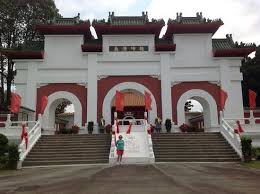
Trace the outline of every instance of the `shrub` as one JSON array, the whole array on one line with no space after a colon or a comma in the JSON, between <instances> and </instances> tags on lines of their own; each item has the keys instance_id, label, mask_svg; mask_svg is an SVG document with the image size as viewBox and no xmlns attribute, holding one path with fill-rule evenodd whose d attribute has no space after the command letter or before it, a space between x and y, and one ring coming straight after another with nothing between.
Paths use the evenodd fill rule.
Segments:
<instances>
[{"instance_id":1,"label":"shrub","mask_svg":"<svg viewBox=\"0 0 260 194\"><path fill-rule=\"evenodd\" d=\"M246 136L242 136L241 139L242 152L244 157L244 161L247 162L251 161L252 155L252 147L251 142L252 144L252 139L250 137Z\"/></svg>"},{"instance_id":2,"label":"shrub","mask_svg":"<svg viewBox=\"0 0 260 194\"><path fill-rule=\"evenodd\" d=\"M171 131L172 124L171 119L166 119L165 122L165 126L168 133Z\"/></svg>"},{"instance_id":3,"label":"shrub","mask_svg":"<svg viewBox=\"0 0 260 194\"><path fill-rule=\"evenodd\" d=\"M189 126L186 124L184 123L179 127L182 132L188 132Z\"/></svg>"},{"instance_id":4,"label":"shrub","mask_svg":"<svg viewBox=\"0 0 260 194\"><path fill-rule=\"evenodd\" d=\"M252 147L252 157L256 159L256 160L260 160L260 147Z\"/></svg>"},{"instance_id":5,"label":"shrub","mask_svg":"<svg viewBox=\"0 0 260 194\"><path fill-rule=\"evenodd\" d=\"M79 133L79 129L80 129L77 125L73 125L71 130L72 134L78 134Z\"/></svg>"},{"instance_id":6,"label":"shrub","mask_svg":"<svg viewBox=\"0 0 260 194\"><path fill-rule=\"evenodd\" d=\"M19 160L19 155L18 146L15 144L10 144L8 150L8 167L11 169L17 169L17 164Z\"/></svg>"},{"instance_id":7,"label":"shrub","mask_svg":"<svg viewBox=\"0 0 260 194\"><path fill-rule=\"evenodd\" d=\"M88 133L91 134L92 134L94 127L94 122L93 121L89 121L88 124Z\"/></svg>"},{"instance_id":8,"label":"shrub","mask_svg":"<svg viewBox=\"0 0 260 194\"><path fill-rule=\"evenodd\" d=\"M2 155L4 156L0 156L0 169L6 168L8 163L8 156L6 155Z\"/></svg>"},{"instance_id":9,"label":"shrub","mask_svg":"<svg viewBox=\"0 0 260 194\"><path fill-rule=\"evenodd\" d=\"M8 140L6 136L2 134L0 134L0 156L3 156L8 150Z\"/></svg>"}]
</instances>

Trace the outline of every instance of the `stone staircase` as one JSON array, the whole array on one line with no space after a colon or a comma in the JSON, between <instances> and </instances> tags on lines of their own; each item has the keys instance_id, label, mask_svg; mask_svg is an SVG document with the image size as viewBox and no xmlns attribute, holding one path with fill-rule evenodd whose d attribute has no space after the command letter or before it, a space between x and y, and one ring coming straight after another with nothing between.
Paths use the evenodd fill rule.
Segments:
<instances>
[{"instance_id":1,"label":"stone staircase","mask_svg":"<svg viewBox=\"0 0 260 194\"><path fill-rule=\"evenodd\" d=\"M153 148L156 162L233 162L240 161L240 158L220 133L173 133L169 134L152 134Z\"/></svg>"},{"instance_id":2,"label":"stone staircase","mask_svg":"<svg viewBox=\"0 0 260 194\"><path fill-rule=\"evenodd\" d=\"M23 162L22 166L36 166L59 165L83 164L109 163L109 156L111 141L111 134L85 134L83 135L43 135L36 144Z\"/></svg>"}]
</instances>

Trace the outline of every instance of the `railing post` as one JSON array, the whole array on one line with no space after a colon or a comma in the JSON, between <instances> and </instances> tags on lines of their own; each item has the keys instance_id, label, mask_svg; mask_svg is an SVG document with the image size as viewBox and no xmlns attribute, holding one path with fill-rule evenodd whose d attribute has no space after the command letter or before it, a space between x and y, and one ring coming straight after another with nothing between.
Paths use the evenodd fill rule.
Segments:
<instances>
[{"instance_id":1,"label":"railing post","mask_svg":"<svg viewBox=\"0 0 260 194\"><path fill-rule=\"evenodd\" d=\"M42 128L42 115L40 114L38 114L38 119L40 128Z\"/></svg>"},{"instance_id":2,"label":"railing post","mask_svg":"<svg viewBox=\"0 0 260 194\"><path fill-rule=\"evenodd\" d=\"M250 110L250 114L249 121L251 125L254 125L255 124L255 120L253 112L253 110Z\"/></svg>"},{"instance_id":3,"label":"railing post","mask_svg":"<svg viewBox=\"0 0 260 194\"><path fill-rule=\"evenodd\" d=\"M5 123L5 128L8 129L11 125L11 121L12 123L11 118L11 114L8 114L7 117L7 119Z\"/></svg>"},{"instance_id":4,"label":"railing post","mask_svg":"<svg viewBox=\"0 0 260 194\"><path fill-rule=\"evenodd\" d=\"M224 117L223 111L219 111L220 126L221 124L222 126L222 121Z\"/></svg>"}]
</instances>

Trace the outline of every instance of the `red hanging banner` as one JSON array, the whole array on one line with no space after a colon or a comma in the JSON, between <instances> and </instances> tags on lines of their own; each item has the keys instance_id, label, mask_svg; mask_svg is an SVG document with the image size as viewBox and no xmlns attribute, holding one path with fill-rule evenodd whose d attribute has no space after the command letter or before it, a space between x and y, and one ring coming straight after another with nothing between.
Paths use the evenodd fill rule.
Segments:
<instances>
[{"instance_id":1,"label":"red hanging banner","mask_svg":"<svg viewBox=\"0 0 260 194\"><path fill-rule=\"evenodd\" d=\"M145 96L145 110L152 110L151 103L152 103L151 94L149 92L145 91L144 98Z\"/></svg>"},{"instance_id":2,"label":"red hanging banner","mask_svg":"<svg viewBox=\"0 0 260 194\"><path fill-rule=\"evenodd\" d=\"M226 101L228 97L227 91L226 93L224 90L220 89L220 109L223 110L225 106Z\"/></svg>"},{"instance_id":3,"label":"red hanging banner","mask_svg":"<svg viewBox=\"0 0 260 194\"><path fill-rule=\"evenodd\" d=\"M10 111L13 113L19 113L21 104L21 97L17 94L15 93L11 93L11 104Z\"/></svg>"},{"instance_id":4,"label":"red hanging banner","mask_svg":"<svg viewBox=\"0 0 260 194\"><path fill-rule=\"evenodd\" d=\"M48 97L47 96L43 96L41 100L41 105L40 114L43 114L46 107L48 103Z\"/></svg>"},{"instance_id":5,"label":"red hanging banner","mask_svg":"<svg viewBox=\"0 0 260 194\"><path fill-rule=\"evenodd\" d=\"M132 126L132 123L130 123L130 124L126 133L126 134L130 134Z\"/></svg>"},{"instance_id":6,"label":"red hanging banner","mask_svg":"<svg viewBox=\"0 0 260 194\"><path fill-rule=\"evenodd\" d=\"M124 94L122 92L118 91L116 91L116 97L115 101L116 111L123 111L124 109Z\"/></svg>"},{"instance_id":7,"label":"red hanging banner","mask_svg":"<svg viewBox=\"0 0 260 194\"><path fill-rule=\"evenodd\" d=\"M249 90L249 105L251 110L256 108L256 99L257 93L250 89Z\"/></svg>"}]
</instances>

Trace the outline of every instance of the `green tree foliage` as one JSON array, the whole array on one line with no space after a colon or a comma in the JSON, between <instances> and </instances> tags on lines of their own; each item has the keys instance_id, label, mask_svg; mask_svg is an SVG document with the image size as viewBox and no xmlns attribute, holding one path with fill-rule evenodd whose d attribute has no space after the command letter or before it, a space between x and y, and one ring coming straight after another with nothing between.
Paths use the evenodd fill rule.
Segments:
<instances>
[{"instance_id":1,"label":"green tree foliage","mask_svg":"<svg viewBox=\"0 0 260 194\"><path fill-rule=\"evenodd\" d=\"M55 111L56 116L58 114L64 113L65 112L65 108L69 105L71 104L71 102L65 99L63 99L63 100L57 107Z\"/></svg>"},{"instance_id":2,"label":"green tree foliage","mask_svg":"<svg viewBox=\"0 0 260 194\"><path fill-rule=\"evenodd\" d=\"M241 71L243 74L242 88L243 96L243 103L245 107L249 107L248 91L249 89L253 90L258 94L256 100L256 105L259 106L260 106L260 62L260 46L258 46L256 52L255 56L252 60L250 57L248 57L242 60L242 64Z\"/></svg>"},{"instance_id":3,"label":"green tree foliage","mask_svg":"<svg viewBox=\"0 0 260 194\"><path fill-rule=\"evenodd\" d=\"M185 112L189 112L191 109L191 107L195 106L193 105L192 105L191 101L187 101L185 104L184 108Z\"/></svg>"},{"instance_id":4,"label":"green tree foliage","mask_svg":"<svg viewBox=\"0 0 260 194\"><path fill-rule=\"evenodd\" d=\"M40 23L45 23L55 17L59 17L58 9L56 8L54 0L0 0L0 50L2 49L19 48L19 45L33 40L42 40L44 37L35 31L35 24ZM1 93L0 91L1 105L0 110L7 110L7 108L10 103L11 85L15 75L16 75L15 66L11 59L1 55L0 58L0 65L1 87L0 85ZM7 86L7 96L5 100L4 96L4 90L3 86L4 82Z\"/></svg>"}]
</instances>

